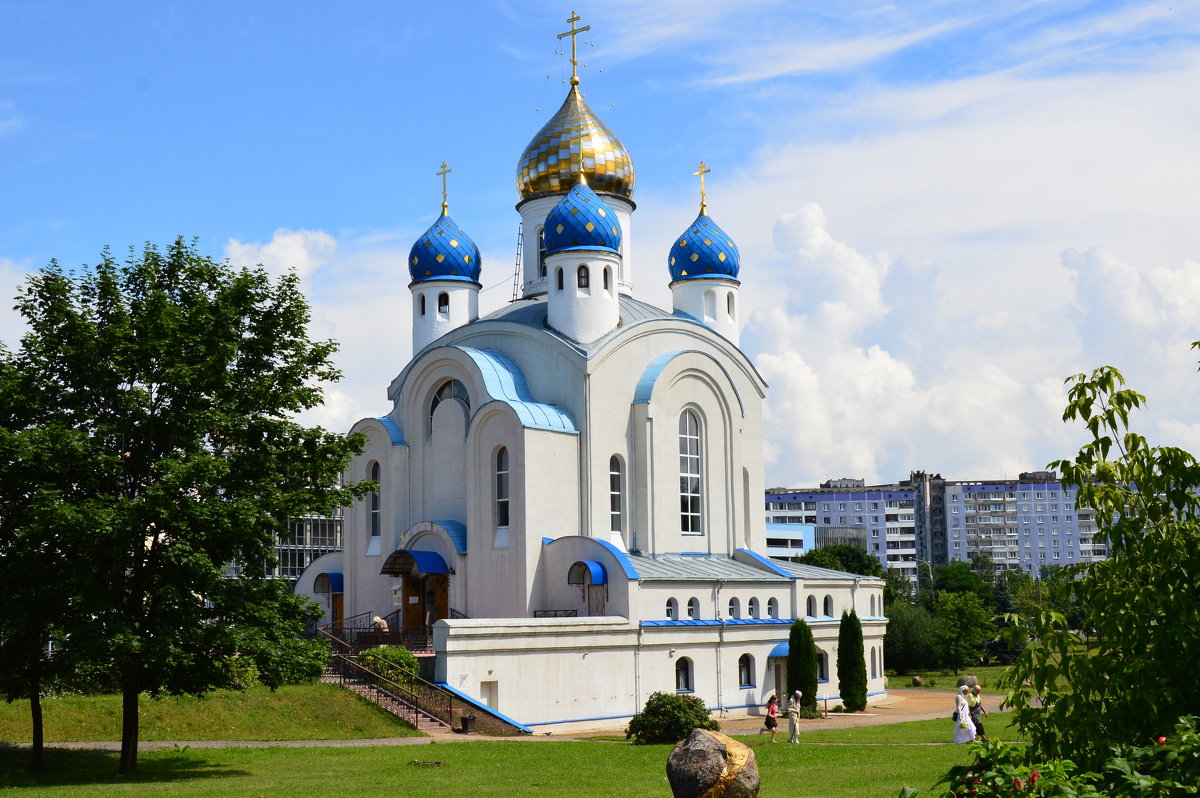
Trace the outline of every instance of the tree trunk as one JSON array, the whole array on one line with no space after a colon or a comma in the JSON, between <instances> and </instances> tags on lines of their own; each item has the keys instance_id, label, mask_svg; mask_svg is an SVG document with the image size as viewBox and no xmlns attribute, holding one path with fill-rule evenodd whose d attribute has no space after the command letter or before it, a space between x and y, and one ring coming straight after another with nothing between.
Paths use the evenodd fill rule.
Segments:
<instances>
[{"instance_id":1,"label":"tree trunk","mask_svg":"<svg viewBox=\"0 0 1200 798\"><path fill-rule=\"evenodd\" d=\"M40 675L35 668L31 678L30 689L30 701L32 732L31 761L31 769L35 771L41 770L44 765L44 741L42 708L40 702Z\"/></svg>"},{"instance_id":2,"label":"tree trunk","mask_svg":"<svg viewBox=\"0 0 1200 798\"><path fill-rule=\"evenodd\" d=\"M131 776L136 772L139 725L138 708L139 691L136 686L124 685L122 692L122 737L119 770L120 775Z\"/></svg>"}]
</instances>

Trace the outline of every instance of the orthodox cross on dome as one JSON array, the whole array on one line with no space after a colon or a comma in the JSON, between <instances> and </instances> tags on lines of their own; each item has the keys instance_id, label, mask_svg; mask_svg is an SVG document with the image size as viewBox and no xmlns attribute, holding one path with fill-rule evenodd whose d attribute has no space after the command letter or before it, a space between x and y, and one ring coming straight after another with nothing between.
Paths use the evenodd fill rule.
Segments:
<instances>
[{"instance_id":1,"label":"orthodox cross on dome","mask_svg":"<svg viewBox=\"0 0 1200 798\"><path fill-rule=\"evenodd\" d=\"M452 171L448 166L447 162L443 161L441 165L442 171L435 173L442 177L442 216L448 216L447 186L447 180L446 175Z\"/></svg>"},{"instance_id":2,"label":"orthodox cross on dome","mask_svg":"<svg viewBox=\"0 0 1200 798\"><path fill-rule=\"evenodd\" d=\"M579 28L574 24L582 19L573 10L571 17L567 20L571 25L570 31L559 34L556 38L561 39L567 36L571 36L571 57L570 62L572 66L572 75L569 83L574 87L580 83L577 73L577 69L578 63L577 59L576 36L580 33L590 30L590 25Z\"/></svg>"},{"instance_id":3,"label":"orthodox cross on dome","mask_svg":"<svg viewBox=\"0 0 1200 798\"><path fill-rule=\"evenodd\" d=\"M699 164L699 171L692 174L700 176L700 196L701 200L700 207L700 215L707 215L706 208L705 183L705 175L712 171L704 161Z\"/></svg>"}]
</instances>

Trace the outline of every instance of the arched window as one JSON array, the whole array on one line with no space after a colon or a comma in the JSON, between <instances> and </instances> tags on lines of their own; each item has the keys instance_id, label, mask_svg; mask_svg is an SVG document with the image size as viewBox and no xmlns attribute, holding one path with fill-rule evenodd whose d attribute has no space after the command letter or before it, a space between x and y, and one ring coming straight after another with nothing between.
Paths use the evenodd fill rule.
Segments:
<instances>
[{"instance_id":1,"label":"arched window","mask_svg":"<svg viewBox=\"0 0 1200 798\"><path fill-rule=\"evenodd\" d=\"M876 617L876 598L873 594L870 598L870 613L871 617Z\"/></svg>"},{"instance_id":2,"label":"arched window","mask_svg":"<svg viewBox=\"0 0 1200 798\"><path fill-rule=\"evenodd\" d=\"M585 265L579 265L577 272L577 288L589 288L590 284L590 275L589 268Z\"/></svg>"},{"instance_id":3,"label":"arched window","mask_svg":"<svg viewBox=\"0 0 1200 798\"><path fill-rule=\"evenodd\" d=\"M735 297L733 292L727 293L727 314L730 321L736 322L736 310Z\"/></svg>"},{"instance_id":4,"label":"arched window","mask_svg":"<svg viewBox=\"0 0 1200 798\"><path fill-rule=\"evenodd\" d=\"M432 416L441 402L450 399L455 399L462 402L469 410L470 406L470 400L469 395L464 385L459 381L454 378L443 383L435 393L431 401L430 416Z\"/></svg>"},{"instance_id":5,"label":"arched window","mask_svg":"<svg viewBox=\"0 0 1200 798\"><path fill-rule=\"evenodd\" d=\"M670 620L679 620L679 612L678 603L676 599L673 597L667 600L666 605L666 617Z\"/></svg>"},{"instance_id":6,"label":"arched window","mask_svg":"<svg viewBox=\"0 0 1200 798\"><path fill-rule=\"evenodd\" d=\"M870 652L870 664L871 670L870 672L872 680L877 677L877 660L875 647L871 647Z\"/></svg>"},{"instance_id":7,"label":"arched window","mask_svg":"<svg viewBox=\"0 0 1200 798\"><path fill-rule=\"evenodd\" d=\"M537 255L538 277L545 277L547 273L547 269L545 261L546 253L545 237L543 228L539 226L536 233L537 245Z\"/></svg>"},{"instance_id":8,"label":"arched window","mask_svg":"<svg viewBox=\"0 0 1200 798\"><path fill-rule=\"evenodd\" d=\"M749 654L744 654L739 657L738 664L738 671L739 685L744 688L754 686L754 662L753 657Z\"/></svg>"},{"instance_id":9,"label":"arched window","mask_svg":"<svg viewBox=\"0 0 1200 798\"><path fill-rule=\"evenodd\" d=\"M419 298L419 314L422 316L426 315L426 297L423 293Z\"/></svg>"},{"instance_id":10,"label":"arched window","mask_svg":"<svg viewBox=\"0 0 1200 798\"><path fill-rule=\"evenodd\" d=\"M806 615L809 617L817 617L817 608L815 596L810 595L807 599L806 608Z\"/></svg>"},{"instance_id":11,"label":"arched window","mask_svg":"<svg viewBox=\"0 0 1200 798\"><path fill-rule=\"evenodd\" d=\"M826 652L818 650L818 677L819 681L828 681L828 655Z\"/></svg>"},{"instance_id":12,"label":"arched window","mask_svg":"<svg viewBox=\"0 0 1200 798\"><path fill-rule=\"evenodd\" d=\"M775 619L779 619L779 606L777 598L770 598L768 601L767 608L768 618Z\"/></svg>"},{"instance_id":13,"label":"arched window","mask_svg":"<svg viewBox=\"0 0 1200 798\"><path fill-rule=\"evenodd\" d=\"M703 534L703 520L700 433L700 424L696 415L690 408L682 413L679 420L680 503L681 509L681 531L685 534Z\"/></svg>"},{"instance_id":14,"label":"arched window","mask_svg":"<svg viewBox=\"0 0 1200 798\"><path fill-rule=\"evenodd\" d=\"M826 595L824 598L824 615L827 617L834 617L834 603L831 595Z\"/></svg>"},{"instance_id":15,"label":"arched window","mask_svg":"<svg viewBox=\"0 0 1200 798\"><path fill-rule=\"evenodd\" d=\"M693 692L692 671L692 663L690 659L686 657L680 657L677 661L675 666L676 680L676 692Z\"/></svg>"},{"instance_id":16,"label":"arched window","mask_svg":"<svg viewBox=\"0 0 1200 798\"><path fill-rule=\"evenodd\" d=\"M705 321L710 322L715 320L716 312L716 307L715 292L711 289L705 291L703 298L703 310Z\"/></svg>"},{"instance_id":17,"label":"arched window","mask_svg":"<svg viewBox=\"0 0 1200 798\"><path fill-rule=\"evenodd\" d=\"M750 599L748 606L748 616L751 618L756 619L760 617L760 603L756 596Z\"/></svg>"},{"instance_id":18,"label":"arched window","mask_svg":"<svg viewBox=\"0 0 1200 798\"><path fill-rule=\"evenodd\" d=\"M610 291L610 270L607 266L603 270L603 287L605 291Z\"/></svg>"},{"instance_id":19,"label":"arched window","mask_svg":"<svg viewBox=\"0 0 1200 798\"><path fill-rule=\"evenodd\" d=\"M495 493L496 527L509 527L509 458L506 446L497 450L495 461Z\"/></svg>"},{"instance_id":20,"label":"arched window","mask_svg":"<svg viewBox=\"0 0 1200 798\"><path fill-rule=\"evenodd\" d=\"M700 617L700 607L699 598L693 597L689 599L687 607L688 618L692 620L698 620Z\"/></svg>"},{"instance_id":21,"label":"arched window","mask_svg":"<svg viewBox=\"0 0 1200 798\"><path fill-rule=\"evenodd\" d=\"M561 267L557 269L556 278L557 291L558 289L560 291L564 289L564 272Z\"/></svg>"},{"instance_id":22,"label":"arched window","mask_svg":"<svg viewBox=\"0 0 1200 798\"><path fill-rule=\"evenodd\" d=\"M379 537L381 533L380 479L381 473L379 462L373 462L370 467L370 479L375 483L375 487L370 495L368 517L369 533L371 537Z\"/></svg>"},{"instance_id":23,"label":"arched window","mask_svg":"<svg viewBox=\"0 0 1200 798\"><path fill-rule=\"evenodd\" d=\"M617 455L613 455L610 459L610 531L619 533L623 531L623 474L622 461Z\"/></svg>"},{"instance_id":24,"label":"arched window","mask_svg":"<svg viewBox=\"0 0 1200 798\"><path fill-rule=\"evenodd\" d=\"M738 619L741 617L740 602L738 598L734 597L729 599L728 608L728 616L732 619Z\"/></svg>"},{"instance_id":25,"label":"arched window","mask_svg":"<svg viewBox=\"0 0 1200 798\"><path fill-rule=\"evenodd\" d=\"M444 292L440 292L438 295L438 313L444 315L448 314L450 309L450 302L448 293Z\"/></svg>"}]
</instances>

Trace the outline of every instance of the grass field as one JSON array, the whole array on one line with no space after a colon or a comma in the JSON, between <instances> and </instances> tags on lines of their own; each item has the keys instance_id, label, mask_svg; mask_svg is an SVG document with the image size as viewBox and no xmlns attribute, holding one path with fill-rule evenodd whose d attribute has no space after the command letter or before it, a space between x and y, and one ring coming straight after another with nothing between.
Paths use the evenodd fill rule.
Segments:
<instances>
[{"instance_id":1,"label":"grass field","mask_svg":"<svg viewBox=\"0 0 1200 798\"><path fill-rule=\"evenodd\" d=\"M283 687L274 692L262 687L244 691L217 691L201 699L190 697L168 697L157 699L143 698L140 704L140 740L247 740L358 739L417 735L411 727L344 689L320 683ZM45 741L111 741L120 739L121 699L115 696L71 696L43 699ZM28 700L0 705L0 743L28 742L32 737Z\"/></svg>"},{"instance_id":2,"label":"grass field","mask_svg":"<svg viewBox=\"0 0 1200 798\"><path fill-rule=\"evenodd\" d=\"M127 796L305 798L348 795L357 798L396 798L438 796L516 796L531 798L571 796L669 796L664 767L671 746L635 746L622 742L525 740L444 742L392 747L343 748L183 749L143 753L137 777L125 780L114 775L117 755L55 749L48 751L48 773L31 776L23 771L28 751L0 748L0 788L21 788L21 797L116 798ZM768 743L765 737L748 736L741 739L753 747L762 779L761 798L851 798L894 798L903 786L919 787L923 797L941 794L930 788L950 766L969 760L967 747L944 744L949 735L949 721L937 720L807 733L799 746ZM413 763L441 762L440 767Z\"/></svg>"},{"instance_id":3,"label":"grass field","mask_svg":"<svg viewBox=\"0 0 1200 798\"><path fill-rule=\"evenodd\" d=\"M942 690L954 690L958 676L951 670L933 670L929 671L915 671L904 674L887 673L889 688L907 688L912 687L911 680L913 676L920 676L924 682L923 687ZM1008 668L1004 665L988 665L962 669L959 675L971 675L977 678L985 690L994 691L998 677Z\"/></svg>"}]
</instances>

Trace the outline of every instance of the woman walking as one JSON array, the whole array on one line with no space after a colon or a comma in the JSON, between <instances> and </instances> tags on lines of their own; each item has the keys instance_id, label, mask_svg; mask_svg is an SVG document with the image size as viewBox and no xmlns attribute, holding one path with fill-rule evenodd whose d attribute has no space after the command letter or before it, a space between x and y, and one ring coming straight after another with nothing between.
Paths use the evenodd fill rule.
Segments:
<instances>
[{"instance_id":1,"label":"woman walking","mask_svg":"<svg viewBox=\"0 0 1200 798\"><path fill-rule=\"evenodd\" d=\"M778 703L778 699L776 695L772 695L768 701L767 706L767 713L764 722L764 727L759 730L759 734L769 732L771 736L770 742L775 743L778 725L778 716L779 712Z\"/></svg>"},{"instance_id":2,"label":"woman walking","mask_svg":"<svg viewBox=\"0 0 1200 798\"><path fill-rule=\"evenodd\" d=\"M802 696L802 692L798 690L792 694L787 711L789 719L789 743L799 744L798 733L799 723L801 711L800 703Z\"/></svg>"},{"instance_id":3,"label":"woman walking","mask_svg":"<svg viewBox=\"0 0 1200 798\"><path fill-rule=\"evenodd\" d=\"M965 684L960 687L960 691L955 698L956 704L953 716L954 720L953 743L958 744L972 742L975 737L975 728L971 720L968 703L969 687Z\"/></svg>"},{"instance_id":4,"label":"woman walking","mask_svg":"<svg viewBox=\"0 0 1200 798\"><path fill-rule=\"evenodd\" d=\"M976 736L981 740L986 739L984 728L981 717L988 714L982 703L981 686L977 683L971 692L968 696L968 707L971 720L975 728Z\"/></svg>"}]
</instances>

